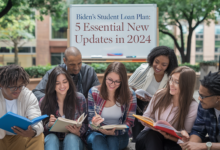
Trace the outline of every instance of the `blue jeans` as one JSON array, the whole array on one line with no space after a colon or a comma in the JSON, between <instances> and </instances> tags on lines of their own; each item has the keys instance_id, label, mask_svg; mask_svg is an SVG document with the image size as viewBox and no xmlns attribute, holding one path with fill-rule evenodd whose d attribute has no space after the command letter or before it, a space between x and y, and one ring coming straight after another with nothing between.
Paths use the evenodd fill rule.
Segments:
<instances>
[{"instance_id":1,"label":"blue jeans","mask_svg":"<svg viewBox=\"0 0 220 150\"><path fill-rule=\"evenodd\" d=\"M88 146L89 149L92 150L119 150L123 149L127 147L129 141L129 137L127 131L125 134L116 136L106 135L103 134L99 132L95 132L95 131L89 134L86 139Z\"/></svg>"},{"instance_id":2,"label":"blue jeans","mask_svg":"<svg viewBox=\"0 0 220 150\"><path fill-rule=\"evenodd\" d=\"M52 134L48 134L45 138L44 143L45 141L44 146L45 150L83 150L83 143L81 139L77 136L71 133L67 134L64 139L63 141L59 141L58 137L55 134L51 133Z\"/></svg>"}]
</instances>

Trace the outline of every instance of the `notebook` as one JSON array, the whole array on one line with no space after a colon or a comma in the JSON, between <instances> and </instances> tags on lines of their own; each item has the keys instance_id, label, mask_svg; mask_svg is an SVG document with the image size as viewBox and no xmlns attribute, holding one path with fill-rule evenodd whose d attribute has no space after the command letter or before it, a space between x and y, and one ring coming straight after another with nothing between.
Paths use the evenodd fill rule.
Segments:
<instances>
[{"instance_id":1,"label":"notebook","mask_svg":"<svg viewBox=\"0 0 220 150\"><path fill-rule=\"evenodd\" d=\"M0 128L9 132L16 134L11 128L11 127L16 126L24 130L27 130L29 125L33 126L42 120L48 117L48 115L43 115L33 119L34 120L29 120L29 119L14 113L10 112L7 113L3 116L0 118Z\"/></svg>"}]
</instances>

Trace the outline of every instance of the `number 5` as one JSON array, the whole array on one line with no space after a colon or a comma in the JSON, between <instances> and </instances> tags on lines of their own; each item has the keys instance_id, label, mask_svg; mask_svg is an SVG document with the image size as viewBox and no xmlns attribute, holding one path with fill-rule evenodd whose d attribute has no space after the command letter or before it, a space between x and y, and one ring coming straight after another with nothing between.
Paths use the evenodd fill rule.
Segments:
<instances>
[{"instance_id":1,"label":"number 5","mask_svg":"<svg viewBox=\"0 0 220 150\"><path fill-rule=\"evenodd\" d=\"M76 23L76 28L77 26L78 30L77 29L74 31L79 31L80 29L80 23Z\"/></svg>"}]
</instances>

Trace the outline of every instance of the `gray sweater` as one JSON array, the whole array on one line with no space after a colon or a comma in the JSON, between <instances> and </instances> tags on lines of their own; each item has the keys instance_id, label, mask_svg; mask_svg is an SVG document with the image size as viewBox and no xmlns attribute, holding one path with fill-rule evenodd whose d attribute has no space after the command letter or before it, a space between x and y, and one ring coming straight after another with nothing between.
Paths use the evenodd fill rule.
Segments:
<instances>
[{"instance_id":1,"label":"gray sweater","mask_svg":"<svg viewBox=\"0 0 220 150\"><path fill-rule=\"evenodd\" d=\"M82 83L83 93L82 93L85 97L86 99L88 96L88 92L91 87L95 86L100 84L96 74L94 70L91 66L84 64L83 63L80 72L82 76ZM33 91L34 95L37 97L38 101L43 97L44 97L45 93L44 92L46 88L46 86L48 79L49 75L52 71L53 69L50 70L46 72L46 73L40 82L37 86ZM66 69L66 65L64 64L60 64L59 66Z\"/></svg>"}]
</instances>

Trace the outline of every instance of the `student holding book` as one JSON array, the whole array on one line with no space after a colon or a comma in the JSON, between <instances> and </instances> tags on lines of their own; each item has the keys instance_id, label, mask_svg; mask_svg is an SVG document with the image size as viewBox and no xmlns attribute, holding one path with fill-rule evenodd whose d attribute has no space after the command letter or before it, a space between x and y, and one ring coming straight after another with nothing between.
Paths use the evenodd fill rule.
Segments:
<instances>
[{"instance_id":1,"label":"student holding book","mask_svg":"<svg viewBox=\"0 0 220 150\"><path fill-rule=\"evenodd\" d=\"M10 65L1 67L0 68L0 118L8 112L11 112L16 114L27 118L31 120L37 117L41 116L41 113L37 99L33 93L25 87L29 82L29 76L22 67L15 65ZM23 130L18 127L12 127L12 129L16 135L10 132L0 129L0 150L7 150L43 150L44 146L43 139L44 141L42 121L33 126L29 126L27 130Z\"/></svg>"},{"instance_id":2,"label":"student holding book","mask_svg":"<svg viewBox=\"0 0 220 150\"><path fill-rule=\"evenodd\" d=\"M128 144L129 140L129 135L130 131L122 130L115 130L115 128L108 130L103 129L96 127L94 127L94 123L104 119L104 122L101 123L101 125L110 125L114 124L117 125L121 124L125 124L129 127L133 127L134 117L132 116L136 111L136 98L135 94L133 90L129 88L127 80L127 74L125 66L119 62L112 62L107 68L105 72L103 80L102 85L93 87L89 90L88 97L88 113L89 129L87 133L87 139L88 148L94 150L120 150L126 148Z\"/></svg>"},{"instance_id":3,"label":"student holding book","mask_svg":"<svg viewBox=\"0 0 220 150\"><path fill-rule=\"evenodd\" d=\"M156 91L165 87L168 80L168 78L170 74L178 65L177 59L175 54L173 50L165 46L158 46L153 49L150 53L147 58L148 63L144 63L139 67L136 70L129 79L128 82L129 86L133 88L136 92L137 89L141 89L150 94L144 96L146 97L142 97L137 94L137 109L136 114L141 115L143 115L143 113L146 109L148 105L150 100L152 97L148 95L153 95L157 92ZM133 142L137 141L136 140L137 135L144 129L144 127L136 118L135 121L135 125L132 129L133 137Z\"/></svg>"},{"instance_id":4,"label":"student holding book","mask_svg":"<svg viewBox=\"0 0 220 150\"><path fill-rule=\"evenodd\" d=\"M175 69L170 75L169 80L165 89L160 90L155 94L150 102L149 106L145 112L143 116L148 117L154 120L155 122L159 120L164 120L171 124L177 131L186 130L189 134L191 130L196 117L197 112L198 104L193 98L194 89L196 78L195 71L188 67L184 66ZM181 150L181 147L177 143L178 139L166 133L159 130L154 129L154 128L143 123L147 127L137 136L136 145L136 150L162 150L166 149L171 150Z\"/></svg>"},{"instance_id":5,"label":"student holding book","mask_svg":"<svg viewBox=\"0 0 220 150\"><path fill-rule=\"evenodd\" d=\"M72 126L70 125L65 127L70 133L50 132L49 130L53 125L58 117L61 117L73 120L76 120L81 114L86 113L86 100L83 94L76 92L76 89L72 79L65 69L60 67L56 67L49 76L46 88L45 95L40 101L40 107L43 114L47 114L51 118L43 120L45 139L45 150L59 150L60 146L65 150L83 150L84 144L83 146L82 138L84 134L87 129L86 125L84 124L80 127Z\"/></svg>"}]
</instances>

